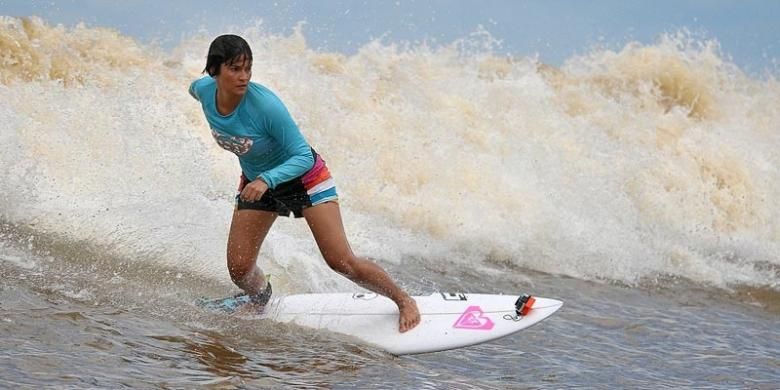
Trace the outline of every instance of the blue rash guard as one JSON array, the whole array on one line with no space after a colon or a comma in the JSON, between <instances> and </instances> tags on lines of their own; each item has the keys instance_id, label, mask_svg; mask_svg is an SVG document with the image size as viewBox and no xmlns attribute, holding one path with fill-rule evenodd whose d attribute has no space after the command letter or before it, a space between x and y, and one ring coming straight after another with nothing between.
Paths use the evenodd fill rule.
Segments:
<instances>
[{"instance_id":1,"label":"blue rash guard","mask_svg":"<svg viewBox=\"0 0 780 390\"><path fill-rule=\"evenodd\" d=\"M279 98L267 88L251 81L246 92L238 106L229 115L222 115L217 111L216 100L217 85L215 79L207 76L194 81L189 88L190 95L200 102L214 138L221 147L236 154L244 174L250 180L261 178L272 189L283 183L301 176L313 167L314 159L311 148Z\"/></svg>"}]
</instances>

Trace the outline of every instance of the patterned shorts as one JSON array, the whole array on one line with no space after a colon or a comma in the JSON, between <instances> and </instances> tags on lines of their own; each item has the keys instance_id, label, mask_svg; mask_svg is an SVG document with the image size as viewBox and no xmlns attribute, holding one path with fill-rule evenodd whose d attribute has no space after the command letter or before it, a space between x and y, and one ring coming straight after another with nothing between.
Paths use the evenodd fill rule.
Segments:
<instances>
[{"instance_id":1,"label":"patterned shorts","mask_svg":"<svg viewBox=\"0 0 780 390\"><path fill-rule=\"evenodd\" d=\"M290 181L279 184L275 189L268 189L258 201L251 202L240 199L240 193L249 181L245 175L241 174L241 180L236 198L236 210L250 209L274 212L281 216L289 217L291 211L296 219L303 217L302 209L331 201L338 201L338 195L336 191L335 183L324 161L316 152L312 150L315 162L312 168L303 175Z\"/></svg>"}]
</instances>

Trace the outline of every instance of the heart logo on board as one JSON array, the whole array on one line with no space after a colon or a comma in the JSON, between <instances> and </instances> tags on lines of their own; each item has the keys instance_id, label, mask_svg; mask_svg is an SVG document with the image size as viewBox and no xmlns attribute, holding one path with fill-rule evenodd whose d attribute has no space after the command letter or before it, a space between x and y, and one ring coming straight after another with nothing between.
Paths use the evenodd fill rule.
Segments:
<instances>
[{"instance_id":1,"label":"heart logo on board","mask_svg":"<svg viewBox=\"0 0 780 390\"><path fill-rule=\"evenodd\" d=\"M480 330L491 330L494 326L493 321L488 317L487 317L479 306L469 306L453 325L453 328Z\"/></svg>"}]
</instances>

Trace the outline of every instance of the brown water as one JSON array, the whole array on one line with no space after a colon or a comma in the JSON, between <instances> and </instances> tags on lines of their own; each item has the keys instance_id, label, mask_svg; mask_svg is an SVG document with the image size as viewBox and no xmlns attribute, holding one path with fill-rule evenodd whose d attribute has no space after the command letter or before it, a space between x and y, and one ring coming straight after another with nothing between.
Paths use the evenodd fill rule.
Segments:
<instances>
[{"instance_id":1,"label":"brown water","mask_svg":"<svg viewBox=\"0 0 780 390\"><path fill-rule=\"evenodd\" d=\"M311 48L300 27L284 37L250 27L239 32L251 43L255 57L253 80L277 92L311 144L324 156L336 180L349 242L358 253L373 257L414 294L459 290L480 293L533 294L564 300L564 308L542 324L500 341L449 352L398 358L345 338L272 323L203 312L192 305L196 298L224 296L235 291L227 275L224 250L239 170L234 156L215 145L198 104L187 93L187 85L200 74L210 37L196 35L167 50L146 45L111 30L82 26L53 26L40 19L0 16L0 353L0 388L248 388L299 387L329 388L657 388L661 387L778 388L780 381L778 326L780 299L780 153L780 85L774 77L756 78L744 73L718 50L717 42L671 33L650 44L630 44L617 51L591 47L554 68L533 57L508 57L495 53L495 41L485 32L440 46L369 43L350 56ZM304 222L279 219L261 249L260 265L273 277L276 293L352 291L355 287L326 267Z\"/></svg>"},{"instance_id":2,"label":"brown water","mask_svg":"<svg viewBox=\"0 0 780 390\"><path fill-rule=\"evenodd\" d=\"M776 303L777 296L751 298L752 293L730 294L721 290L685 287L685 282L647 289L608 285L508 268L489 276L464 269L434 270L412 259L401 268L390 270L413 291L425 292L437 285L477 292L530 292L567 301L562 311L533 328L500 340L464 349L399 358L339 335L240 317L203 312L192 304L196 297L225 295L233 290L224 277L202 278L184 273L171 279L169 270L78 251L64 256L50 253L43 256L7 242L0 252L0 335L0 388L189 388L234 389L247 388L476 388L480 389L585 387L590 388L648 388L671 387L723 388L776 388L780 380L780 335L776 330L780 315L766 302ZM417 274L429 275L428 281L420 283ZM35 260L36 267L24 266L26 260Z\"/></svg>"}]
</instances>

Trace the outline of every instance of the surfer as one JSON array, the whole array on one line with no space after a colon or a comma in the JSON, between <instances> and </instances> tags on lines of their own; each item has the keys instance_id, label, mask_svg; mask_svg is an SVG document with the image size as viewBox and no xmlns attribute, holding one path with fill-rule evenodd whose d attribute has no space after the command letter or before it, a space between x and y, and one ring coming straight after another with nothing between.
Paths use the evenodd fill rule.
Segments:
<instances>
[{"instance_id":1,"label":"surfer","mask_svg":"<svg viewBox=\"0 0 780 390\"><path fill-rule=\"evenodd\" d=\"M244 39L235 35L221 35L210 44L204 73L210 75L191 82L189 93L200 102L214 138L220 147L237 154L242 172L227 243L227 264L232 281L248 294L256 304L265 304L271 296L271 286L256 263L260 247L277 216L289 216L291 212L295 218L305 218L322 255L329 267L363 287L392 299L399 308L399 331L405 332L415 327L420 321L420 315L414 299L396 285L385 271L372 261L355 256L348 243L342 222L335 184L323 159L306 141L281 100L266 87L250 81L253 61L251 49Z\"/></svg>"}]
</instances>

